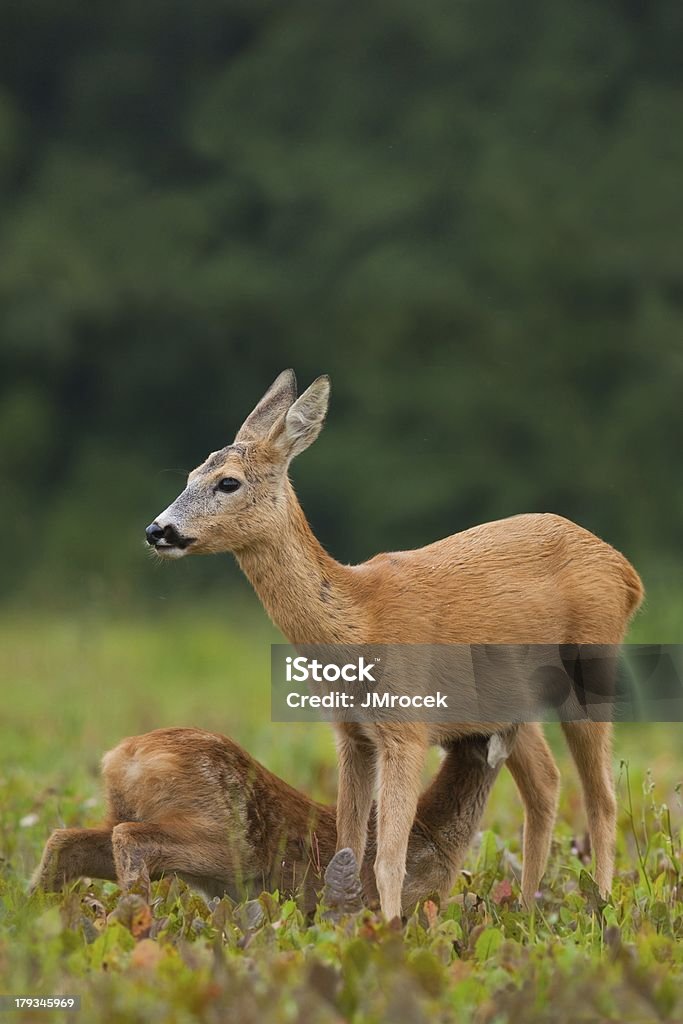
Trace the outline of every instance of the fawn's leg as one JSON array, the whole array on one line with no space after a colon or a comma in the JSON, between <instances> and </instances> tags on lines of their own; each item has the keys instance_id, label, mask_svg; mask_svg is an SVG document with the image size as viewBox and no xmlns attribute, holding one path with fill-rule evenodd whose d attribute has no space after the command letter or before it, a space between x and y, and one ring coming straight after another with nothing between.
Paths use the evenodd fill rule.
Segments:
<instances>
[{"instance_id":1,"label":"fawn's leg","mask_svg":"<svg viewBox=\"0 0 683 1024\"><path fill-rule=\"evenodd\" d=\"M225 876L229 863L228 837L207 834L206 830L190 820L181 822L163 822L158 824L145 822L125 822L115 826L112 833L112 847L117 879L122 889L126 890L132 887L141 876L155 879L166 873L179 873L191 875L198 879L205 877L215 880Z\"/></svg>"},{"instance_id":2,"label":"fawn's leg","mask_svg":"<svg viewBox=\"0 0 683 1024\"><path fill-rule=\"evenodd\" d=\"M353 851L358 865L362 864L367 839L368 821L374 793L376 764L376 753L374 745L357 729L351 724L340 724L337 729L337 746L339 770L337 809L337 850L349 848Z\"/></svg>"},{"instance_id":3,"label":"fawn's leg","mask_svg":"<svg viewBox=\"0 0 683 1024\"><path fill-rule=\"evenodd\" d=\"M607 895L611 889L614 867L617 809L612 768L612 722L573 721L562 723L563 731L580 776L592 847L594 853L596 882L602 895Z\"/></svg>"},{"instance_id":4,"label":"fawn's leg","mask_svg":"<svg viewBox=\"0 0 683 1024\"><path fill-rule=\"evenodd\" d=\"M379 739L379 784L377 798L377 850L375 862L375 874L381 909L388 920L401 915L403 882L405 877L408 841L415 818L427 745L420 739L401 736L400 731L387 733L386 727L381 727Z\"/></svg>"},{"instance_id":5,"label":"fawn's leg","mask_svg":"<svg viewBox=\"0 0 683 1024\"><path fill-rule=\"evenodd\" d=\"M30 887L31 892L39 889L54 891L76 878L85 876L116 881L116 873L112 849L112 828L94 829L76 828L55 830L50 836L44 850L40 863L33 875Z\"/></svg>"},{"instance_id":6,"label":"fawn's leg","mask_svg":"<svg viewBox=\"0 0 683 1024\"><path fill-rule=\"evenodd\" d=\"M528 908L532 906L546 866L556 816L560 780L559 771L539 723L526 723L520 725L516 742L508 756L507 763L522 799L525 813L523 847L522 894L524 902Z\"/></svg>"}]
</instances>

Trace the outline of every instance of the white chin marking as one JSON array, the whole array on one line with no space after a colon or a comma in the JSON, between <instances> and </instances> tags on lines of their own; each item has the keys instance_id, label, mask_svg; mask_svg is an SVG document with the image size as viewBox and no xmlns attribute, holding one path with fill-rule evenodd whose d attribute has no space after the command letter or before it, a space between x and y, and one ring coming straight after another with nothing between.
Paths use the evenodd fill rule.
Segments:
<instances>
[{"instance_id":1,"label":"white chin marking","mask_svg":"<svg viewBox=\"0 0 683 1024\"><path fill-rule=\"evenodd\" d=\"M165 547L160 545L157 545L154 550L158 556L167 559L178 559L183 557L187 552L187 548L181 548L177 546L170 546Z\"/></svg>"}]
</instances>

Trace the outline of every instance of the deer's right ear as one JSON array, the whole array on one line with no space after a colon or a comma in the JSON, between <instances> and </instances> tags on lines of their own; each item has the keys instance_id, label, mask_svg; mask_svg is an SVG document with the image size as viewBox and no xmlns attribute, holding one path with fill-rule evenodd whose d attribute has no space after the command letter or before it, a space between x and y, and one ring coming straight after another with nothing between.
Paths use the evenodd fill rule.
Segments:
<instances>
[{"instance_id":1,"label":"deer's right ear","mask_svg":"<svg viewBox=\"0 0 683 1024\"><path fill-rule=\"evenodd\" d=\"M288 461L309 447L318 436L323 426L329 403L330 381L326 374L315 380L288 410L282 422L273 429L274 441Z\"/></svg>"},{"instance_id":2,"label":"deer's right ear","mask_svg":"<svg viewBox=\"0 0 683 1024\"><path fill-rule=\"evenodd\" d=\"M236 442L262 439L266 437L276 422L284 417L286 413L296 400L297 396L297 387L295 375L293 369L287 369L279 375L241 426L235 438Z\"/></svg>"}]
</instances>

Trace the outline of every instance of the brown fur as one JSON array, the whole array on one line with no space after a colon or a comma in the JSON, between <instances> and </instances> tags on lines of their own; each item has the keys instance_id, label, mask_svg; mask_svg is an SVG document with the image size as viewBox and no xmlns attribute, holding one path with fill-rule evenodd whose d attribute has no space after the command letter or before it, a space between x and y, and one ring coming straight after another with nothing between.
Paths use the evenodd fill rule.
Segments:
<instances>
[{"instance_id":1,"label":"brown fur","mask_svg":"<svg viewBox=\"0 0 683 1024\"><path fill-rule=\"evenodd\" d=\"M124 740L102 759L108 811L106 822L97 829L59 829L51 835L33 879L33 888L55 889L82 875L116 880L125 889L148 877L153 880L173 871L212 896L227 893L237 899L276 889L299 896L308 912L314 908L322 886L322 872L336 850L335 810L314 802L264 768L228 737L196 729L164 729ZM403 889L403 911L408 914L418 902L433 894L442 898L448 895L477 826L498 768L488 765L486 742L477 737L452 743L433 782L421 797L409 839L406 882ZM374 853L374 817L372 813L369 845L361 872L367 903L378 903L372 865Z\"/></svg>"},{"instance_id":2,"label":"brown fur","mask_svg":"<svg viewBox=\"0 0 683 1024\"><path fill-rule=\"evenodd\" d=\"M622 554L583 528L555 514L522 515L475 527L414 551L380 554L357 567L336 563L314 537L287 477L288 462L317 437L326 414L329 388L328 378L320 378L297 400L294 374L285 370L251 414L232 445L213 455L190 475L187 488L158 519L159 526L172 528L190 546L158 550L160 554L233 551L274 622L292 643L620 643L644 593L638 575ZM340 845L351 847L360 863L363 858L373 789L377 788L378 806L377 882L383 910L391 917L399 912L408 837L416 810L420 776L427 746L496 727L454 723L450 725L339 725L337 729L340 771L337 822ZM523 897L530 903L540 883L552 834L559 786L558 770L538 724L524 724L508 763L525 806ZM602 892L611 887L614 854L615 804L611 771L611 726L605 723L574 722L563 727L581 778L596 861L596 879ZM223 477L235 477L243 485L232 495L215 490Z\"/></svg>"}]
</instances>

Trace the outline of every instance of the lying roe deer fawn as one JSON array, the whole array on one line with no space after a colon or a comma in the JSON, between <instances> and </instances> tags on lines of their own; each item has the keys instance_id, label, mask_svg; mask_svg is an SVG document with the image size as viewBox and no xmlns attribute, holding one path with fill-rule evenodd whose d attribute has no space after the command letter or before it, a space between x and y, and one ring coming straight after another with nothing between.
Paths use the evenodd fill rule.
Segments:
<instances>
[{"instance_id":1,"label":"lying roe deer fawn","mask_svg":"<svg viewBox=\"0 0 683 1024\"><path fill-rule=\"evenodd\" d=\"M328 407L329 379L321 376L298 398L294 373L290 369L279 376L240 428L233 444L214 453L189 475L186 489L147 529L147 540L159 556L176 558L188 553L233 552L275 624L292 644L528 643L619 644L644 594L640 578L624 556L586 530L555 514L528 514L478 526L416 550L381 554L360 565L345 566L333 559L314 537L287 476L290 462L319 435ZM382 910L390 918L400 913L408 836L415 815L425 751L429 744L501 728L497 725L455 723L451 726L340 723L336 726L339 758L338 841L362 862L373 792L377 783L377 850L375 869ZM522 896L530 905L545 868L555 818L559 784L557 767L538 723L524 723L507 763L521 795L525 812ZM599 887L605 893L612 886L616 809L611 766L611 724L582 721L562 724L581 779Z\"/></svg>"},{"instance_id":2,"label":"lying roe deer fawn","mask_svg":"<svg viewBox=\"0 0 683 1024\"><path fill-rule=\"evenodd\" d=\"M314 910L322 885L322 871L335 853L336 842L335 811L309 799L260 765L232 740L203 730L171 728L125 739L102 759L107 802L107 819L100 827L59 829L50 837L32 882L33 889L55 889L83 875L117 881L125 890L146 875L152 880L173 872L212 896L227 893L237 900L275 889L299 897L306 912ZM489 762L486 740L471 736L449 746L437 775L420 799L409 839L403 909L406 914L429 895L448 895L475 831L501 761ZM366 903L376 902L371 840L361 873Z\"/></svg>"}]
</instances>

